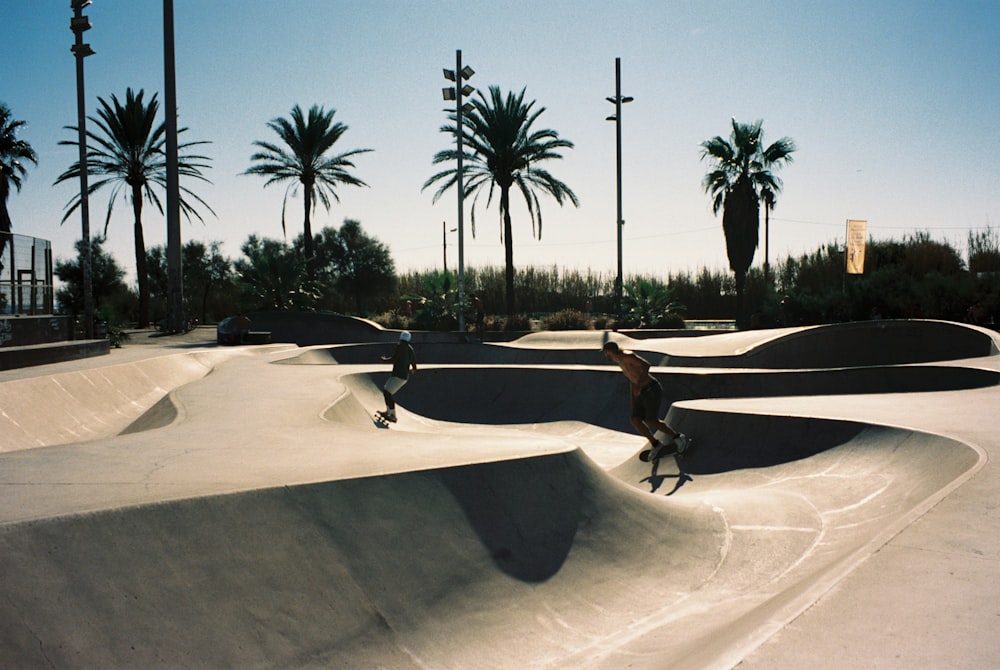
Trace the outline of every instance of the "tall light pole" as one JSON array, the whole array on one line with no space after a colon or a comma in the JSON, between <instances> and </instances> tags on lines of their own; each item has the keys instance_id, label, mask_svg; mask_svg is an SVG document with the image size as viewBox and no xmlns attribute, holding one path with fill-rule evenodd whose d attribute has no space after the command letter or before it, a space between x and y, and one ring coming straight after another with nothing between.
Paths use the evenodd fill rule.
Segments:
<instances>
[{"instance_id":1,"label":"tall light pole","mask_svg":"<svg viewBox=\"0 0 1000 670\"><path fill-rule=\"evenodd\" d=\"M622 155L621 132L621 104L633 101L633 97L621 96L620 58L615 58L616 83L615 96L605 98L615 106L616 110L614 115L607 117L608 121L614 121L616 125L616 164L617 186L617 216L616 220L617 238L617 273L615 289L616 295L616 310L620 322L622 315L623 272L622 245L622 235L624 222L622 214Z\"/></svg>"},{"instance_id":2,"label":"tall light pole","mask_svg":"<svg viewBox=\"0 0 1000 670\"><path fill-rule=\"evenodd\" d=\"M180 225L177 117L174 46L173 0L163 0L164 60L165 86L164 105L165 123L166 178L167 267L169 322L169 330L173 332L184 332L184 322L182 259Z\"/></svg>"},{"instance_id":3,"label":"tall light pole","mask_svg":"<svg viewBox=\"0 0 1000 670\"><path fill-rule=\"evenodd\" d=\"M82 232L82 244L80 260L82 275L84 307L85 335L86 339L94 339L94 301L92 285L92 269L89 210L86 127L86 115L84 77L84 58L95 53L88 44L83 43L83 32L91 28L88 18L82 14L83 9L91 4L91 0L71 0L71 8L75 11L69 27L75 35L75 41L71 48L76 60L78 124L78 138L81 198L80 205Z\"/></svg>"},{"instance_id":4,"label":"tall light pole","mask_svg":"<svg viewBox=\"0 0 1000 670\"><path fill-rule=\"evenodd\" d=\"M454 71L443 69L445 79L455 82L454 87L446 87L442 89L444 99L448 101L452 100L456 101L456 118L458 217L458 250L459 322L459 331L463 340L465 336L465 328L464 307L465 303L464 278L464 188L463 165L463 111L468 111L472 109L471 104L462 105L463 96L467 96L474 92L474 88L468 85L463 85L463 81L472 77L475 73L473 69L467 65L463 67L461 50L456 50L456 67Z\"/></svg>"},{"instance_id":5,"label":"tall light pole","mask_svg":"<svg viewBox=\"0 0 1000 670\"><path fill-rule=\"evenodd\" d=\"M453 228L449 231L447 230L445 221L442 221L442 229L443 251L443 272L447 275L447 232L455 232L459 229Z\"/></svg>"}]
</instances>

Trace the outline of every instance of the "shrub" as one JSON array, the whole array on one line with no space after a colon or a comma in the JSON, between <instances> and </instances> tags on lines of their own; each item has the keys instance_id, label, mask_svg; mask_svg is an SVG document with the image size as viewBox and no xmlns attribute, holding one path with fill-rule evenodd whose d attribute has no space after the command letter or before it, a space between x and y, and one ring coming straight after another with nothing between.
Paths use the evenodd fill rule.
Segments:
<instances>
[{"instance_id":1,"label":"shrub","mask_svg":"<svg viewBox=\"0 0 1000 670\"><path fill-rule=\"evenodd\" d=\"M515 315L505 319L500 330L509 332L512 331L531 331L532 329L531 319L525 315Z\"/></svg>"},{"instance_id":2,"label":"shrub","mask_svg":"<svg viewBox=\"0 0 1000 670\"><path fill-rule=\"evenodd\" d=\"M546 330L558 331L577 330L587 330L592 328L591 319L577 309L565 309L548 316L542 319L542 328Z\"/></svg>"},{"instance_id":3,"label":"shrub","mask_svg":"<svg viewBox=\"0 0 1000 670\"><path fill-rule=\"evenodd\" d=\"M661 329L686 329L686 324L684 318L679 314L675 312L669 312L660 319L654 326Z\"/></svg>"},{"instance_id":4,"label":"shrub","mask_svg":"<svg viewBox=\"0 0 1000 670\"><path fill-rule=\"evenodd\" d=\"M431 272L422 276L418 287L419 293L414 295L408 294L401 297L410 302L413 311L412 324L415 329L448 331L457 329L458 324L457 305L457 292L454 282L454 276L450 273Z\"/></svg>"},{"instance_id":5,"label":"shrub","mask_svg":"<svg viewBox=\"0 0 1000 670\"><path fill-rule=\"evenodd\" d=\"M127 332L122 324L109 324L108 329L108 337L110 345L116 348L121 348L123 344L131 339L130 333Z\"/></svg>"},{"instance_id":6,"label":"shrub","mask_svg":"<svg viewBox=\"0 0 1000 670\"><path fill-rule=\"evenodd\" d=\"M387 329L396 330L404 330L410 328L410 319L397 311L388 311L375 316L371 319L376 323Z\"/></svg>"}]
</instances>

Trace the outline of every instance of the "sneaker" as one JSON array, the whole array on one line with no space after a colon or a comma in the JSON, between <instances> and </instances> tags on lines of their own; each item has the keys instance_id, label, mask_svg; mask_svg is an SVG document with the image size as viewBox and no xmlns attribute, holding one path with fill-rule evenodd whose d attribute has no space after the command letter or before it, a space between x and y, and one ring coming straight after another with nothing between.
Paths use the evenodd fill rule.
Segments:
<instances>
[{"instance_id":1,"label":"sneaker","mask_svg":"<svg viewBox=\"0 0 1000 670\"><path fill-rule=\"evenodd\" d=\"M397 418L396 413L394 409L390 409L383 413L386 418L392 422L396 422Z\"/></svg>"},{"instance_id":2,"label":"sneaker","mask_svg":"<svg viewBox=\"0 0 1000 670\"><path fill-rule=\"evenodd\" d=\"M689 437L683 434L679 434L673 441L676 447L676 453L679 455L683 454L688 448L691 441Z\"/></svg>"},{"instance_id":3,"label":"sneaker","mask_svg":"<svg viewBox=\"0 0 1000 670\"><path fill-rule=\"evenodd\" d=\"M647 459L651 462L657 460L664 451L666 449L666 445L661 442L657 441L652 446L650 450L649 459Z\"/></svg>"}]
</instances>

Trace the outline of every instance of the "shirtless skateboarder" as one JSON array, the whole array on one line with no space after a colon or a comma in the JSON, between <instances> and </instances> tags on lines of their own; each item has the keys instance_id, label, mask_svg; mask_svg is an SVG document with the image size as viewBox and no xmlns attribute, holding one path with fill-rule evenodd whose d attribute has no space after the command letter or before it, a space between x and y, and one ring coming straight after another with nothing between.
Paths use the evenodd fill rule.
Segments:
<instances>
[{"instance_id":1,"label":"shirtless skateboarder","mask_svg":"<svg viewBox=\"0 0 1000 670\"><path fill-rule=\"evenodd\" d=\"M602 348L603 355L608 359L618 364L630 383L631 389L631 422L638 432L649 440L651 448L648 461L656 461L660 456L672 453L683 454L690 444L690 438L674 430L659 418L659 408L662 398L662 386L650 373L650 362L631 351L621 349L615 341L608 341Z\"/></svg>"}]
</instances>

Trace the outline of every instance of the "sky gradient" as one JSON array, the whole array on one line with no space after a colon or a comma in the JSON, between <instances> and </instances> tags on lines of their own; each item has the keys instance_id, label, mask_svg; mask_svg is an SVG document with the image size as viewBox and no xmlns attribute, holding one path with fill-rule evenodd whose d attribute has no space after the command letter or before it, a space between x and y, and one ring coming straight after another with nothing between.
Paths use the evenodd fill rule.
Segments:
<instances>
[{"instance_id":1,"label":"sky gradient","mask_svg":"<svg viewBox=\"0 0 1000 670\"><path fill-rule=\"evenodd\" d=\"M320 206L313 217L313 231L356 218L366 232L388 245L399 272L442 267L442 229L456 226L457 208L453 191L433 203L434 187L421 191L436 152L448 146L442 68L454 68L456 48L476 73L469 84L518 92L544 109L534 128L551 128L576 145L546 167L580 197L580 208L542 198L542 240L535 240L523 201L512 200L515 266L554 266L613 274L616 267L615 130L607 97L615 94L615 57L621 57L622 93L635 98L622 113L624 260L626 274L728 269L721 224L700 184L709 166L700 158L700 142L716 135L728 136L731 117L743 122L763 119L765 143L788 135L799 145L793 162L778 173L785 185L771 218L770 260L812 251L827 242L843 243L846 218L867 219L871 237L897 239L921 231L964 250L969 232L1000 225L1000 51L1000 3L900 1L649 2L386 0L174 0L177 100L182 141L209 140L199 151L213 158L208 183L185 182L214 208L204 224L182 220L182 240L220 241L233 259L249 234L280 239L283 187L246 175L255 140L278 141L266 122L314 104L337 110L334 119L349 126L335 150L374 149L355 158L354 174L370 187L342 187L329 213ZM9 197L14 232L52 240L55 258L68 259L81 233L78 213L59 225L76 183L52 184L76 158L76 148L57 146L60 140L75 139L76 84L69 0L0 0L0 98L26 126L20 134L40 156L21 189ZM85 60L88 116L97 110L97 97L124 99L128 86L164 100L162 4L155 0L96 0L84 11L94 27L83 36L97 53ZM482 198L476 212L476 237L466 228L466 266L503 265L497 202L486 208ZM105 245L129 275L135 272L129 204L117 201ZM143 210L146 248L166 243L165 219L148 203ZM109 191L91 198L91 232L102 233ZM302 199L288 202L288 240L302 231ZM447 234L448 267L457 265L457 234ZM763 262L763 218L756 266Z\"/></svg>"}]
</instances>

